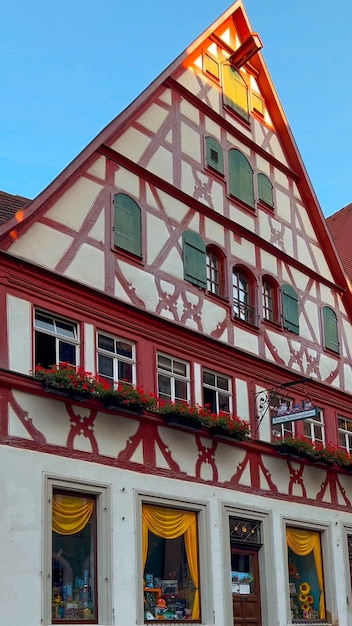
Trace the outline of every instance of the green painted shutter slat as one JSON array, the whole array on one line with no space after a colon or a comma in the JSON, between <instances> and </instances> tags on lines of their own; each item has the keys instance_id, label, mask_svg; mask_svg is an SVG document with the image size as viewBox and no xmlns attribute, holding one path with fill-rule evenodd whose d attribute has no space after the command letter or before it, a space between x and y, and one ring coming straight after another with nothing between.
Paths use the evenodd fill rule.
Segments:
<instances>
[{"instance_id":1,"label":"green painted shutter slat","mask_svg":"<svg viewBox=\"0 0 352 626\"><path fill-rule=\"evenodd\" d=\"M206 249L205 244L199 235L191 231L187 231L183 233L183 252L184 274L185 280L205 290L207 285L206 270Z\"/></svg>"},{"instance_id":2,"label":"green painted shutter slat","mask_svg":"<svg viewBox=\"0 0 352 626\"><path fill-rule=\"evenodd\" d=\"M251 167L245 156L237 150L234 149L229 151L228 155L229 163L229 190L230 194L239 199L253 208L254 208L254 199L253 172Z\"/></svg>"},{"instance_id":3,"label":"green painted shutter slat","mask_svg":"<svg viewBox=\"0 0 352 626\"><path fill-rule=\"evenodd\" d=\"M322 311L323 315L324 341L325 348L329 349L337 353L339 352L338 329L337 322L337 318L335 312L329 307L325 306Z\"/></svg>"},{"instance_id":4,"label":"green painted shutter slat","mask_svg":"<svg viewBox=\"0 0 352 626\"><path fill-rule=\"evenodd\" d=\"M224 173L223 156L222 148L218 142L214 138L210 137L206 137L206 161L208 166L216 170L222 174Z\"/></svg>"},{"instance_id":5,"label":"green painted shutter slat","mask_svg":"<svg viewBox=\"0 0 352 626\"><path fill-rule=\"evenodd\" d=\"M259 173L257 178L258 182L258 194L259 200L261 200L270 206L273 206L273 195L272 186L270 180L263 173Z\"/></svg>"},{"instance_id":6,"label":"green painted shutter slat","mask_svg":"<svg viewBox=\"0 0 352 626\"><path fill-rule=\"evenodd\" d=\"M224 104L230 107L242 117L248 121L249 117L248 92L248 88L242 76L233 68L227 64L223 64L223 98Z\"/></svg>"},{"instance_id":7,"label":"green painted shutter slat","mask_svg":"<svg viewBox=\"0 0 352 626\"><path fill-rule=\"evenodd\" d=\"M136 255L141 256L141 212L137 203L131 198L125 194L118 193L114 197L114 245Z\"/></svg>"},{"instance_id":8,"label":"green painted shutter slat","mask_svg":"<svg viewBox=\"0 0 352 626\"><path fill-rule=\"evenodd\" d=\"M289 285L283 285L282 290L282 297L283 319L283 324L284 328L296 334L299 334L299 323L298 302L298 298L296 293L293 288Z\"/></svg>"}]
</instances>

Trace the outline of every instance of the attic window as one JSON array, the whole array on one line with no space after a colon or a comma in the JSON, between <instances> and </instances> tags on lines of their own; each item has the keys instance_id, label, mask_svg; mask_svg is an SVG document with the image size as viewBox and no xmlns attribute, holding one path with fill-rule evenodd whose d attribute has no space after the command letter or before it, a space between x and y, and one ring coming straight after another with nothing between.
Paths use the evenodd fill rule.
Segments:
<instances>
[{"instance_id":1,"label":"attic window","mask_svg":"<svg viewBox=\"0 0 352 626\"><path fill-rule=\"evenodd\" d=\"M210 74L214 77L219 80L220 78L220 70L219 63L211 56L207 53L205 53L203 59L203 71Z\"/></svg>"}]
</instances>

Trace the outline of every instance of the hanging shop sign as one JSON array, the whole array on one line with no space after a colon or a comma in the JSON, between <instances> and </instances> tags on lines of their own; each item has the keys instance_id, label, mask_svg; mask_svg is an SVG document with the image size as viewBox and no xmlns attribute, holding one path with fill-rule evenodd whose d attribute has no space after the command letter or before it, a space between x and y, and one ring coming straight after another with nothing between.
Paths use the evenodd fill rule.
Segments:
<instances>
[{"instance_id":1,"label":"hanging shop sign","mask_svg":"<svg viewBox=\"0 0 352 626\"><path fill-rule=\"evenodd\" d=\"M315 418L318 416L318 409L309 401L302 401L302 405L295 405L291 407L284 403L277 407L274 411L272 418L272 425L276 425L288 422Z\"/></svg>"}]
</instances>

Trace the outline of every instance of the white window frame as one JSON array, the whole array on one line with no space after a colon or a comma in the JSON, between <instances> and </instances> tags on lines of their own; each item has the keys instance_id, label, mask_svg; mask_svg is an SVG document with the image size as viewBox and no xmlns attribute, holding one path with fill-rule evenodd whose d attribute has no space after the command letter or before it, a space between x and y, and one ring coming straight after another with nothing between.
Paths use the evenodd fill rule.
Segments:
<instances>
[{"instance_id":1,"label":"white window frame","mask_svg":"<svg viewBox=\"0 0 352 626\"><path fill-rule=\"evenodd\" d=\"M144 619L143 600L143 593L139 593L143 588L142 538L142 505L145 504L156 506L162 506L189 511L193 511L197 513L198 557L200 613L202 624L209 624L213 623L213 618L214 610L212 602L211 586L212 574L211 559L209 550L210 540L210 520L208 506L206 502L202 500L187 500L167 495L159 496L152 492L137 492L136 497L137 527L137 541L136 552L137 556L136 560L137 564L137 587L138 591L137 602L137 625L143 626L149 622ZM194 621L190 620L189 623L194 625Z\"/></svg>"},{"instance_id":2,"label":"white window frame","mask_svg":"<svg viewBox=\"0 0 352 626\"><path fill-rule=\"evenodd\" d=\"M313 419L314 418L305 419L303 423L304 435L309 440L313 443L317 443L321 444L325 447L325 428L323 411L318 408L317 411L317 418ZM316 437L316 430L319 429L321 433L321 438ZM309 429L309 433L307 432Z\"/></svg>"},{"instance_id":3,"label":"white window frame","mask_svg":"<svg viewBox=\"0 0 352 626\"><path fill-rule=\"evenodd\" d=\"M111 557L112 551L112 518L110 486L96 483L90 481L86 483L57 476L44 475L43 529L43 558L42 569L43 573L42 580L42 624L48 626L52 624L52 499L54 490L58 489L77 494L85 494L96 497L96 520L97 588L98 604L97 609L98 619L96 623L108 626L113 625L112 588L112 561ZM62 620L62 624L69 624L69 621Z\"/></svg>"},{"instance_id":4,"label":"white window frame","mask_svg":"<svg viewBox=\"0 0 352 626\"><path fill-rule=\"evenodd\" d=\"M175 389L175 385L177 380L181 381L186 383L187 394L187 398L183 399L180 399L181 401L190 402L190 363L180 358L174 357L165 353L157 352L156 358L157 368L157 394L159 398L159 374L169 378L171 382L171 396L170 401L173 402L180 398L176 398ZM172 371L166 370L159 366L159 362L158 360L159 356L166 358L171 360L172 364ZM185 377L174 372L174 362L179 362L186 366L186 375Z\"/></svg>"},{"instance_id":5,"label":"white window frame","mask_svg":"<svg viewBox=\"0 0 352 626\"><path fill-rule=\"evenodd\" d=\"M37 364L37 355L35 352L35 333L37 332L55 338L55 364L57 365L60 363L59 352L60 341L75 346L75 362L73 366L79 366L79 336L78 331L79 327L78 323L54 313L48 312L36 307L34 310L33 319L33 340L34 364ZM52 319L55 330L54 332L36 325L36 314L42 314L42 315ZM58 321L63 322L72 326L75 337L71 338L56 331L56 325Z\"/></svg>"},{"instance_id":6,"label":"white window frame","mask_svg":"<svg viewBox=\"0 0 352 626\"><path fill-rule=\"evenodd\" d=\"M203 367L201 376L203 401L204 405L204 388L210 389L215 392L216 408L216 413L219 413L221 411L226 413L231 414L233 410L232 399L232 382L231 377L228 376L219 372L215 372L215 371L205 367ZM205 372L213 375L217 378L218 376L228 380L228 390L225 390L219 387L215 384L214 386L203 382L203 375ZM219 394L229 397L229 411L224 411L219 408Z\"/></svg>"},{"instance_id":7,"label":"white window frame","mask_svg":"<svg viewBox=\"0 0 352 626\"><path fill-rule=\"evenodd\" d=\"M341 448L345 449L348 453L352 453L352 419L346 417L342 415L337 415L338 438L338 443ZM346 428L341 428L339 425L339 420L343 420L348 423L351 424L351 431ZM345 441L345 445L341 445L340 440L340 435L342 435L343 436Z\"/></svg>"},{"instance_id":8,"label":"white window frame","mask_svg":"<svg viewBox=\"0 0 352 626\"><path fill-rule=\"evenodd\" d=\"M114 386L119 382L118 370L119 362L127 363L132 366L132 379L131 384L136 384L136 348L135 343L122 337L115 336L109 333L99 330L98 329L96 336L96 359L97 374L103 377L105 376L99 372L99 354L107 357L113 359L113 370ZM131 346L132 350L132 358L130 359L121 355L116 352L111 352L98 347L99 339L99 334L115 341L121 341Z\"/></svg>"}]
</instances>

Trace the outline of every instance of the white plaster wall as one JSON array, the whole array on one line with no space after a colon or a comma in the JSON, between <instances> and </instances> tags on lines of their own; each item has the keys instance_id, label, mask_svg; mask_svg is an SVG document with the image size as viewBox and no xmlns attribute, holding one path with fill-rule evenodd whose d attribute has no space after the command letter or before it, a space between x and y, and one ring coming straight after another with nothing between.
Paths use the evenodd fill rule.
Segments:
<instances>
[{"instance_id":1,"label":"white plaster wall","mask_svg":"<svg viewBox=\"0 0 352 626\"><path fill-rule=\"evenodd\" d=\"M73 237L57 231L56 229L39 223L35 223L10 247L9 252L14 255L32 261L50 269L54 269L61 258L73 241Z\"/></svg>"},{"instance_id":2,"label":"white plaster wall","mask_svg":"<svg viewBox=\"0 0 352 626\"><path fill-rule=\"evenodd\" d=\"M159 129L168 115L168 111L164 108L152 102L147 111L140 116L137 121L143 126L149 130L156 133Z\"/></svg>"},{"instance_id":3,"label":"white plaster wall","mask_svg":"<svg viewBox=\"0 0 352 626\"><path fill-rule=\"evenodd\" d=\"M105 281L105 265L104 252L84 243L79 249L65 272L66 276L97 289L102 291L104 289Z\"/></svg>"},{"instance_id":4,"label":"white plaster wall","mask_svg":"<svg viewBox=\"0 0 352 626\"><path fill-rule=\"evenodd\" d=\"M45 217L67 226L78 232L82 226L84 221L88 214L98 194L103 188L103 184L99 184L88 179L82 177L71 186L45 214Z\"/></svg>"},{"instance_id":5,"label":"white plaster wall","mask_svg":"<svg viewBox=\"0 0 352 626\"><path fill-rule=\"evenodd\" d=\"M7 447L1 448L2 470L0 474L3 513L0 517L0 534L2 541L0 572L2 586L1 623L5 626L39 626L42 616L42 586L43 540L45 533L42 524L45 503L43 495L46 476L73 479L84 484L98 484L111 486L112 551L111 556L114 583L111 587L116 626L134 626L137 621L137 603L141 603L138 582L137 556L139 547L136 496L137 492L151 493L161 497L181 499L185 502L202 502L206 507L207 553L210 583L206 588L208 606L215 608L215 624L230 626L225 617L231 606L226 606L224 583L229 573L224 569L226 541L222 535L227 529L222 520L223 507L235 508L250 516L260 510L265 516L264 560L260 583L268 595L268 623L286 626L287 615L286 611L287 571L284 523L294 524L297 519L306 526L316 525L324 532L323 551L324 581L329 605L335 611L333 618L339 618L339 625L348 626L346 595L350 597L349 576L347 568L345 526L352 527L352 514L346 510L342 512L320 507L305 505L267 498L251 493L236 492L212 485L188 482L143 474L143 482L139 473L82 461ZM282 463L275 457L266 461L269 472L277 481L281 481ZM233 449L223 443L221 453L229 466L234 464ZM309 477L305 476L309 495L311 491ZM321 477L316 471L315 489ZM284 599L279 603L270 600L278 597ZM212 619L204 622L207 626L214 623Z\"/></svg>"},{"instance_id":6,"label":"white plaster wall","mask_svg":"<svg viewBox=\"0 0 352 626\"><path fill-rule=\"evenodd\" d=\"M8 331L9 353L9 369L28 375L32 367L31 342L31 330L32 326L31 313L31 307L30 303L22 299L7 294L7 319Z\"/></svg>"},{"instance_id":7,"label":"white plaster wall","mask_svg":"<svg viewBox=\"0 0 352 626\"><path fill-rule=\"evenodd\" d=\"M115 184L118 189L118 192L122 192L132 196L138 200L139 196L139 188L140 190L139 181L139 177L125 168L119 168L115 173L114 180L115 178Z\"/></svg>"},{"instance_id":8,"label":"white plaster wall","mask_svg":"<svg viewBox=\"0 0 352 626\"><path fill-rule=\"evenodd\" d=\"M115 142L111 144L111 148L123 154L135 162L139 162L140 159L149 144L150 140L148 137L133 128L129 128L126 132L121 135Z\"/></svg>"}]
</instances>

